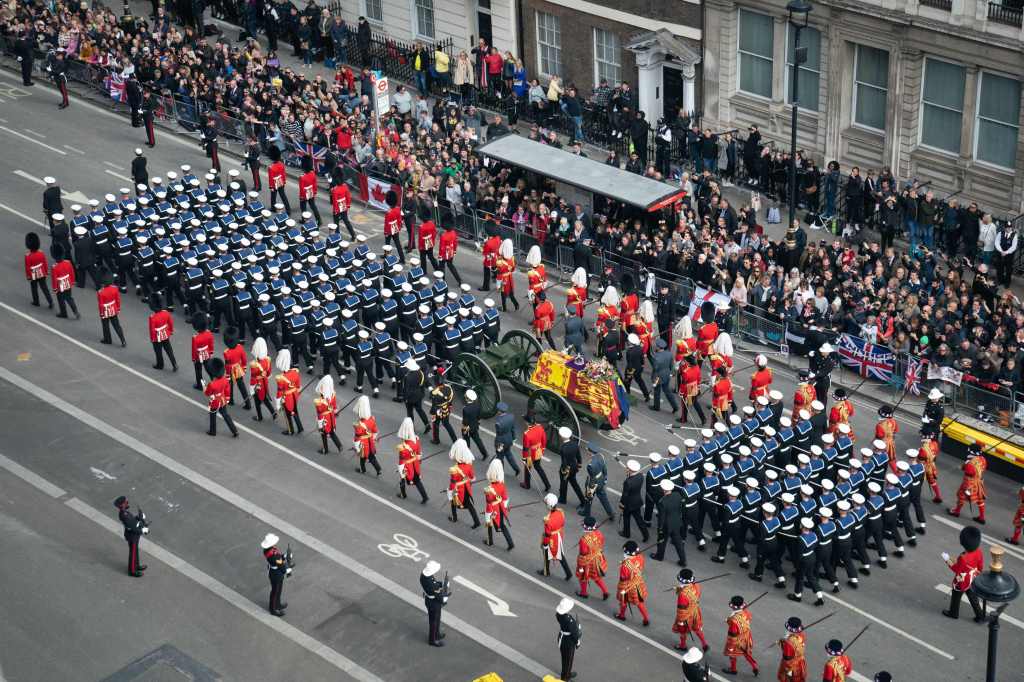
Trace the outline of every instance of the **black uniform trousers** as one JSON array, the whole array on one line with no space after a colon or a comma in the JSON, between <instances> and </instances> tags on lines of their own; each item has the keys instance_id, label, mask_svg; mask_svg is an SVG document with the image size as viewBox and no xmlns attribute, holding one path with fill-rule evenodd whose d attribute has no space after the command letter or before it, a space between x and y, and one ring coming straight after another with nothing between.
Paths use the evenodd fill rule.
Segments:
<instances>
[{"instance_id":1,"label":"black uniform trousers","mask_svg":"<svg viewBox=\"0 0 1024 682\"><path fill-rule=\"evenodd\" d=\"M562 467L559 472L559 504L566 504L568 489L571 486L581 505L585 504L586 500L577 480L578 467Z\"/></svg>"},{"instance_id":2,"label":"black uniform trousers","mask_svg":"<svg viewBox=\"0 0 1024 682\"><path fill-rule=\"evenodd\" d=\"M161 371L164 367L163 356L165 352L170 361L174 372L178 368L172 347L169 340L152 342L156 360L156 364L152 367Z\"/></svg>"},{"instance_id":3,"label":"black uniform trousers","mask_svg":"<svg viewBox=\"0 0 1024 682\"><path fill-rule=\"evenodd\" d=\"M978 598L972 588L966 591L954 590L951 592L949 610L950 616L954 618L959 617L959 611L962 598L965 594L975 614L976 619L984 617L985 613L980 604Z\"/></svg>"},{"instance_id":4,"label":"black uniform trousers","mask_svg":"<svg viewBox=\"0 0 1024 682\"><path fill-rule=\"evenodd\" d=\"M373 368L373 362L370 358L356 361L356 391L361 391L364 383L364 378L368 380L371 386L374 390L379 390L379 382L374 373Z\"/></svg>"},{"instance_id":5,"label":"black uniform trousers","mask_svg":"<svg viewBox=\"0 0 1024 682\"><path fill-rule=\"evenodd\" d=\"M405 404L407 417L413 418L414 414L418 415L423 422L425 426L430 426L430 421L422 407L421 400L406 400Z\"/></svg>"},{"instance_id":6,"label":"black uniform trousers","mask_svg":"<svg viewBox=\"0 0 1024 682\"><path fill-rule=\"evenodd\" d=\"M853 544L851 538L845 539L838 539L834 542L833 553L833 573L835 572L835 568L842 564L847 575L848 580L854 580L857 576L857 571L852 558L852 550Z\"/></svg>"},{"instance_id":7,"label":"black uniform trousers","mask_svg":"<svg viewBox=\"0 0 1024 682\"><path fill-rule=\"evenodd\" d=\"M621 533L623 537L629 538L631 534L630 526L632 521L635 521L641 533L643 542L647 542L649 538L648 525L643 521L641 513L641 508L637 507L628 509L623 508L622 516L623 520L623 529Z\"/></svg>"},{"instance_id":8,"label":"black uniform trousers","mask_svg":"<svg viewBox=\"0 0 1024 682\"><path fill-rule=\"evenodd\" d=\"M428 625L429 629L428 636L428 644L435 644L441 642L441 623L442 605L439 599L425 598L425 604L428 615Z\"/></svg>"},{"instance_id":9,"label":"black uniform trousers","mask_svg":"<svg viewBox=\"0 0 1024 682\"><path fill-rule=\"evenodd\" d=\"M62 292L57 292L56 296L59 308L58 317L67 317L67 308L70 307L71 311L78 318L80 315L70 289Z\"/></svg>"},{"instance_id":10,"label":"black uniform trousers","mask_svg":"<svg viewBox=\"0 0 1024 682\"><path fill-rule=\"evenodd\" d=\"M123 346L126 343L124 333L117 315L107 318L101 318L102 336L101 342L105 344L111 344L112 342L110 331L112 326Z\"/></svg>"},{"instance_id":11,"label":"black uniform trousers","mask_svg":"<svg viewBox=\"0 0 1024 682\"><path fill-rule=\"evenodd\" d=\"M208 435L216 436L217 424L216 418L218 413L222 416L230 431L233 437L238 437L238 431L234 424L233 420L227 410L227 406L223 406L216 410L211 410L209 413L209 428Z\"/></svg>"},{"instance_id":12,"label":"black uniform trousers","mask_svg":"<svg viewBox=\"0 0 1024 682\"><path fill-rule=\"evenodd\" d=\"M281 600L283 592L284 574L277 571L272 571L268 574L271 586L268 608L271 613L282 611Z\"/></svg>"},{"instance_id":13,"label":"black uniform trousers","mask_svg":"<svg viewBox=\"0 0 1024 682\"><path fill-rule=\"evenodd\" d=\"M816 561L815 552L812 550L801 555L796 567L796 574L794 590L794 595L801 596L803 591L804 586L809 587L813 592L817 593L821 591L820 586L815 568Z\"/></svg>"},{"instance_id":14,"label":"black uniform trousers","mask_svg":"<svg viewBox=\"0 0 1024 682\"><path fill-rule=\"evenodd\" d=\"M130 575L137 576L142 576L141 559L139 549L139 545L141 538L141 533L129 533L125 532L125 538L129 547L128 571Z\"/></svg>"},{"instance_id":15,"label":"black uniform trousers","mask_svg":"<svg viewBox=\"0 0 1024 682\"><path fill-rule=\"evenodd\" d=\"M549 480L542 466L542 460L538 459L537 461L527 464L524 459L524 480L522 486L529 489L531 485L531 469L535 469L544 486L545 493L551 488Z\"/></svg>"},{"instance_id":16,"label":"black uniform trousers","mask_svg":"<svg viewBox=\"0 0 1024 682\"><path fill-rule=\"evenodd\" d=\"M468 428L463 426L462 431L464 439L468 442L471 441L479 450L482 462L488 458L488 452L480 437L479 430L478 428Z\"/></svg>"},{"instance_id":17,"label":"black uniform trousers","mask_svg":"<svg viewBox=\"0 0 1024 682\"><path fill-rule=\"evenodd\" d=\"M678 528L669 530L659 526L658 533L658 542L656 551L652 558L659 561L664 559L667 544L671 544L676 550L680 565L686 565L686 555L684 546L683 533L682 528Z\"/></svg>"},{"instance_id":18,"label":"black uniform trousers","mask_svg":"<svg viewBox=\"0 0 1024 682\"><path fill-rule=\"evenodd\" d=\"M561 658L561 666L560 679L565 680L569 680L571 676L576 646L576 642L573 638L562 637L559 646Z\"/></svg>"},{"instance_id":19,"label":"black uniform trousers","mask_svg":"<svg viewBox=\"0 0 1024 682\"><path fill-rule=\"evenodd\" d=\"M760 542L757 547L757 556L755 566L752 575L759 579L763 576L766 567L773 572L777 579L785 577L780 560L780 547L777 540L773 539L772 540Z\"/></svg>"},{"instance_id":20,"label":"black uniform trousers","mask_svg":"<svg viewBox=\"0 0 1024 682\"><path fill-rule=\"evenodd\" d=\"M37 307L40 306L39 294L41 291L43 296L46 300L49 308L53 308L53 300L45 279L38 279L36 280L30 280L30 286L32 301L32 305Z\"/></svg>"},{"instance_id":21,"label":"black uniform trousers","mask_svg":"<svg viewBox=\"0 0 1024 682\"><path fill-rule=\"evenodd\" d=\"M457 437L453 428L451 425L449 415L439 416L435 412L432 416L432 442L437 445L440 441L439 437L440 427L443 425L451 441L454 443Z\"/></svg>"}]
</instances>

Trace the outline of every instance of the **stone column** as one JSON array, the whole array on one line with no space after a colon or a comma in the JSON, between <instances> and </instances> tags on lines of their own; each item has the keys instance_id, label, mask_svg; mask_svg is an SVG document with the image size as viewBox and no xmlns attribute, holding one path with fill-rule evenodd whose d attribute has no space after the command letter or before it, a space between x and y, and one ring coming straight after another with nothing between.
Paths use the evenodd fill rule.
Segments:
<instances>
[{"instance_id":1,"label":"stone column","mask_svg":"<svg viewBox=\"0 0 1024 682\"><path fill-rule=\"evenodd\" d=\"M695 65L689 64L685 64L682 69L683 85L683 110L690 113L694 112L696 108L695 95Z\"/></svg>"},{"instance_id":2,"label":"stone column","mask_svg":"<svg viewBox=\"0 0 1024 682\"><path fill-rule=\"evenodd\" d=\"M663 75L662 71L665 53L653 47L641 52L636 53L636 62L638 70L638 105L640 110L645 112L647 121L653 126L663 113Z\"/></svg>"},{"instance_id":3,"label":"stone column","mask_svg":"<svg viewBox=\"0 0 1024 682\"><path fill-rule=\"evenodd\" d=\"M772 100L778 102L787 102L791 91L787 86L787 28L788 20L786 16L781 17L775 16L773 24L773 90Z\"/></svg>"},{"instance_id":4,"label":"stone column","mask_svg":"<svg viewBox=\"0 0 1024 682\"><path fill-rule=\"evenodd\" d=\"M966 69L966 73L964 93L960 150L960 159L967 162L973 157L974 123L977 107L977 93L979 73L979 65L968 65Z\"/></svg>"}]
</instances>

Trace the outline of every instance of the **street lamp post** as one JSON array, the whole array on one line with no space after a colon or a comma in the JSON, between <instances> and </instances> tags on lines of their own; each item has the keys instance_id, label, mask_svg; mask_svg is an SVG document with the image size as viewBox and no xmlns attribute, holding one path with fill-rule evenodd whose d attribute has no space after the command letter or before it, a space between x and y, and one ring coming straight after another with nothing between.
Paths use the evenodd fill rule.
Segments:
<instances>
[{"instance_id":1,"label":"street lamp post","mask_svg":"<svg viewBox=\"0 0 1024 682\"><path fill-rule=\"evenodd\" d=\"M996 682L996 670L999 623L1000 615L1020 593L1020 587L1017 580L1011 575L1003 572L1002 560L1005 550L999 546L991 546L990 551L992 557L989 569L986 573L979 575L973 580L971 589L983 600L983 609L987 609L987 602L998 604L993 613L988 616L989 633L987 651L986 682Z\"/></svg>"},{"instance_id":2,"label":"street lamp post","mask_svg":"<svg viewBox=\"0 0 1024 682\"><path fill-rule=\"evenodd\" d=\"M813 8L808 0L790 0L786 7L788 14L788 21L794 32L794 51L791 78L792 97L791 114L791 143L789 169L789 222L787 226L787 231L792 231L796 218L797 198L796 175L797 131L798 113L799 108L798 99L799 88L798 84L799 66L807 61L807 47L800 47L799 43L801 31L809 25L809 15Z\"/></svg>"}]
</instances>

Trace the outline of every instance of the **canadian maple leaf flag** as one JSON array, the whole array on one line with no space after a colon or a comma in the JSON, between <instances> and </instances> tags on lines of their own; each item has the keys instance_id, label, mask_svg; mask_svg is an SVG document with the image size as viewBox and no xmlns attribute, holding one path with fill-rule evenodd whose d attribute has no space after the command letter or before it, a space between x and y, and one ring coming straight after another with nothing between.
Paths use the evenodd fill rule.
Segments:
<instances>
[{"instance_id":1,"label":"canadian maple leaf flag","mask_svg":"<svg viewBox=\"0 0 1024 682\"><path fill-rule=\"evenodd\" d=\"M360 174L360 192L363 200L367 202L375 208L386 211L389 207L386 202L386 198L388 191L393 190L398 194L399 188L386 181L370 177L364 174Z\"/></svg>"}]
</instances>

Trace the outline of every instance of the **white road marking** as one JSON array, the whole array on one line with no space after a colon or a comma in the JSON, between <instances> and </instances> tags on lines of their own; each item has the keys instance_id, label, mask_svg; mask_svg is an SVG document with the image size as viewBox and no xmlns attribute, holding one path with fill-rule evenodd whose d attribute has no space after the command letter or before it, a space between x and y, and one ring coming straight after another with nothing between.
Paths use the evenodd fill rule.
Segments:
<instances>
[{"instance_id":1,"label":"white road marking","mask_svg":"<svg viewBox=\"0 0 1024 682\"><path fill-rule=\"evenodd\" d=\"M1005 550L1007 556L1011 556L1024 561L1024 551L997 539L989 535L983 533L982 537L985 542L999 546ZM946 517L936 514L932 514L932 519L957 530L962 530L965 526Z\"/></svg>"},{"instance_id":2,"label":"white road marking","mask_svg":"<svg viewBox=\"0 0 1024 682\"><path fill-rule=\"evenodd\" d=\"M336 472L311 460L266 436L240 423L238 429L303 464L394 511L489 562L512 573L523 580L558 598L565 597L566 593L559 590L525 571L505 562L461 538L355 482L347 479ZM73 337L1 301L0 308L61 338L73 345L103 360L206 413L208 409L206 405L181 392L166 385L130 366L107 356ZM602 610L577 602L577 608L600 620L608 626L616 629L681 662L682 654L656 640L617 621ZM0 375L12 377L20 385L24 380L0 366ZM494 640L495 651L503 654L509 648L502 642ZM416 605L419 610L423 609L421 596L415 595ZM719 682L728 682L726 678L713 673L712 677ZM474 627L449 615L449 622L460 622L469 627ZM480 637L473 637L480 642L484 642L481 638L492 639L480 631ZM524 668L526 659L513 659ZM176 461L169 460L170 466L181 467ZM53 395L53 401L65 402ZM538 665L538 670L547 670L544 666ZM296 528L296 532L306 535L302 530Z\"/></svg>"},{"instance_id":3,"label":"white road marking","mask_svg":"<svg viewBox=\"0 0 1024 682\"><path fill-rule=\"evenodd\" d=\"M46 229L48 226L42 222L4 204L0 203L0 208L9 212L39 227Z\"/></svg>"},{"instance_id":4,"label":"white road marking","mask_svg":"<svg viewBox=\"0 0 1024 682\"><path fill-rule=\"evenodd\" d=\"M1000 618L1000 622L1006 622L1024 630L1024 621L1022 621L1007 615L1004 613ZM934 589L948 596L952 593L952 589L949 585L940 584L935 585ZM991 613L995 611L995 609L991 607L987 607L987 612Z\"/></svg>"},{"instance_id":5,"label":"white road marking","mask_svg":"<svg viewBox=\"0 0 1024 682\"><path fill-rule=\"evenodd\" d=\"M380 678L343 655L306 634L278 617L272 616L247 598L156 543L147 540L146 549L148 554L221 598L228 603L354 678L366 682L384 682ZM0 466L52 498L59 499L68 493L0 454ZM124 530L114 519L76 498L72 497L63 502L66 506L115 535L120 536Z\"/></svg>"},{"instance_id":6,"label":"white road marking","mask_svg":"<svg viewBox=\"0 0 1024 682\"><path fill-rule=\"evenodd\" d=\"M827 599L839 604L862 616L919 645L949 660L956 660L956 657L905 631L849 603L830 594L826 593L823 596Z\"/></svg>"},{"instance_id":7,"label":"white road marking","mask_svg":"<svg viewBox=\"0 0 1024 682\"><path fill-rule=\"evenodd\" d=\"M98 480L117 480L117 478L98 468L90 466L90 471L94 477Z\"/></svg>"},{"instance_id":8,"label":"white road marking","mask_svg":"<svg viewBox=\"0 0 1024 682\"><path fill-rule=\"evenodd\" d=\"M508 603L476 584L460 575L455 575L453 581L479 594L484 597L491 611L493 616L509 617L516 618L516 614L512 613Z\"/></svg>"},{"instance_id":9,"label":"white road marking","mask_svg":"<svg viewBox=\"0 0 1024 682\"><path fill-rule=\"evenodd\" d=\"M104 169L104 172L119 179L129 182L133 182L132 178L128 177L124 175L108 169Z\"/></svg>"},{"instance_id":10,"label":"white road marking","mask_svg":"<svg viewBox=\"0 0 1024 682\"><path fill-rule=\"evenodd\" d=\"M106 165L116 170L122 170L120 171L126 170L126 168L122 166L112 163L108 161L103 161L104 165Z\"/></svg>"},{"instance_id":11,"label":"white road marking","mask_svg":"<svg viewBox=\"0 0 1024 682\"><path fill-rule=\"evenodd\" d=\"M32 130L27 128L23 128L24 131L29 134L39 138L41 139L45 139L46 137L45 135Z\"/></svg>"},{"instance_id":12,"label":"white road marking","mask_svg":"<svg viewBox=\"0 0 1024 682\"><path fill-rule=\"evenodd\" d=\"M0 129L10 134L28 141L61 155L66 156L67 152L42 142L34 138L14 130L5 126L0 126Z\"/></svg>"},{"instance_id":13,"label":"white road marking","mask_svg":"<svg viewBox=\"0 0 1024 682\"><path fill-rule=\"evenodd\" d=\"M61 189L61 197L75 203L84 205L88 203L89 199L84 193L77 191L69 191ZM36 184L42 185L46 184L44 180L19 169L11 172L20 177Z\"/></svg>"},{"instance_id":14,"label":"white road marking","mask_svg":"<svg viewBox=\"0 0 1024 682\"><path fill-rule=\"evenodd\" d=\"M81 155L85 155L85 152L81 150L66 144L62 145L65 149L66 149L79 154Z\"/></svg>"},{"instance_id":15,"label":"white road marking","mask_svg":"<svg viewBox=\"0 0 1024 682\"><path fill-rule=\"evenodd\" d=\"M19 169L11 172L16 175L37 184L42 185L46 184L42 179L28 173Z\"/></svg>"},{"instance_id":16,"label":"white road marking","mask_svg":"<svg viewBox=\"0 0 1024 682\"><path fill-rule=\"evenodd\" d=\"M429 553L418 549L418 542L410 536L400 533L393 534L394 544L390 544L384 543L378 544L379 551L392 558L408 558L417 563L425 560L429 558Z\"/></svg>"},{"instance_id":17,"label":"white road marking","mask_svg":"<svg viewBox=\"0 0 1024 682\"><path fill-rule=\"evenodd\" d=\"M293 524L122 431L1 366L0 377L146 458L178 475L251 516L304 544L339 566L356 574L421 611L427 611L421 594L415 593ZM448 615L446 621L450 627L459 631L472 640L493 651L532 674L541 677L551 673L547 667L456 616ZM328 468L317 465L324 472L382 502L387 502L368 490L348 481ZM275 442L239 424L239 429L270 443ZM280 445L279 449L299 460L309 462L306 458ZM417 517L395 505L389 505L413 518ZM178 394L195 407L200 407L199 403ZM463 544L475 550L468 542ZM254 609L250 601L244 600Z\"/></svg>"}]
</instances>

